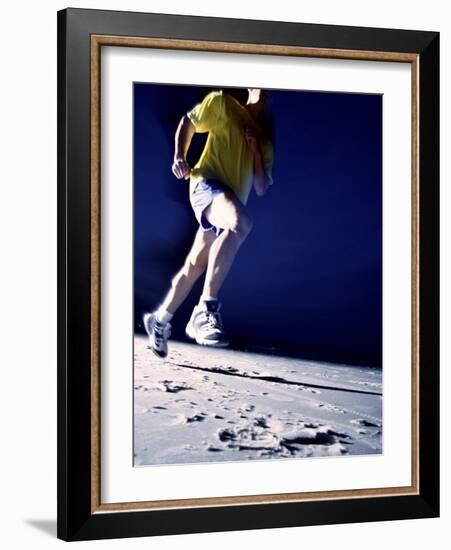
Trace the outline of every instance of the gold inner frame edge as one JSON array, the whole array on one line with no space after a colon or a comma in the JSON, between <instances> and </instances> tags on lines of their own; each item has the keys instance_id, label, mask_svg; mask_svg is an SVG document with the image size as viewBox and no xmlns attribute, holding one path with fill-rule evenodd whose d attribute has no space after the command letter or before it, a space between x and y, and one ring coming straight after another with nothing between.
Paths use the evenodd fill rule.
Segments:
<instances>
[{"instance_id":1,"label":"gold inner frame edge","mask_svg":"<svg viewBox=\"0 0 451 550\"><path fill-rule=\"evenodd\" d=\"M90 170L91 178L91 514L139 510L156 510L262 504L292 502L325 501L330 500L413 495L419 494L419 277L419 55L410 53L336 49L194 40L98 35L91 35L91 166ZM272 55L411 63L411 180L411 206L412 218L411 225L412 245L411 251L412 359L411 369L412 379L411 398L412 403L411 442L412 479L410 486L309 492L162 500L134 502L101 503L100 470L100 196L101 186L100 163L100 83L101 79L100 52L102 46L135 47Z\"/></svg>"}]
</instances>

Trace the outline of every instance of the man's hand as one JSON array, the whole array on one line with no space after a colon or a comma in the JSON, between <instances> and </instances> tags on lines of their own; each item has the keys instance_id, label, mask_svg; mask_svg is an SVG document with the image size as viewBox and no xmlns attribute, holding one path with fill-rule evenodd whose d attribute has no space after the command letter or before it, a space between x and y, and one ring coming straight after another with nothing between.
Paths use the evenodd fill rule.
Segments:
<instances>
[{"instance_id":1,"label":"man's hand","mask_svg":"<svg viewBox=\"0 0 451 550\"><path fill-rule=\"evenodd\" d=\"M175 141L174 160L172 166L172 171L178 179L188 178L191 173L191 169L189 165L186 161L187 152L193 135L196 129L186 114L180 119L175 136Z\"/></svg>"},{"instance_id":2,"label":"man's hand","mask_svg":"<svg viewBox=\"0 0 451 550\"><path fill-rule=\"evenodd\" d=\"M248 145L252 151L254 155L256 155L260 153L258 140L256 131L253 128L247 127L245 129L245 137Z\"/></svg>"},{"instance_id":3,"label":"man's hand","mask_svg":"<svg viewBox=\"0 0 451 550\"><path fill-rule=\"evenodd\" d=\"M188 178L191 172L191 169L189 165L186 160L182 157L174 157L174 161L172 166L172 170L175 176L179 179Z\"/></svg>"}]
</instances>

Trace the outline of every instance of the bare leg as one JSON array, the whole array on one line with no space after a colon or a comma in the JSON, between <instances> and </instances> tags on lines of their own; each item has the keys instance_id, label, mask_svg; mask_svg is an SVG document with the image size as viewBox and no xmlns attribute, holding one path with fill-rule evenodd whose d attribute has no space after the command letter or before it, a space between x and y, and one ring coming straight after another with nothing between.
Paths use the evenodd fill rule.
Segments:
<instances>
[{"instance_id":1,"label":"bare leg","mask_svg":"<svg viewBox=\"0 0 451 550\"><path fill-rule=\"evenodd\" d=\"M172 314L178 309L189 293L197 280L204 272L207 265L210 249L216 238L214 231L203 231L199 228L197 232L191 249L182 268L172 279L171 287L160 306L160 308L165 310Z\"/></svg>"},{"instance_id":2,"label":"bare leg","mask_svg":"<svg viewBox=\"0 0 451 550\"><path fill-rule=\"evenodd\" d=\"M234 260L236 253L248 235L252 228L252 222L246 208L235 195L227 193L221 193L215 197L212 203L206 210L205 215L210 223L215 226L223 229L223 231L212 244L210 249L203 293L205 295L216 297Z\"/></svg>"}]
</instances>

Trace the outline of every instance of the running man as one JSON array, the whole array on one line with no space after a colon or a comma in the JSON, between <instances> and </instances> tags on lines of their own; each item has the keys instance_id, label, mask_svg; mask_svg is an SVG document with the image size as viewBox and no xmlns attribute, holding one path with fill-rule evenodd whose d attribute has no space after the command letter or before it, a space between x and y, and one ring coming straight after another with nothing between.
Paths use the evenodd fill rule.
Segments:
<instances>
[{"instance_id":1,"label":"running man","mask_svg":"<svg viewBox=\"0 0 451 550\"><path fill-rule=\"evenodd\" d=\"M226 347L229 343L222 326L218 296L220 289L240 247L252 229L252 221L246 205L252 186L260 197L272 183L273 146L265 126L265 92L259 89L248 89L248 97L246 105L241 104L229 94L221 90L211 92L180 120L175 137L175 151L172 171L178 179L190 179L190 202L199 225L193 244L183 266L172 280L171 287L157 310L143 316L144 326L150 340L150 347L157 356L164 358L168 352L167 342L171 329L170 321L197 281L205 273L205 280L202 294L186 327L186 334L200 345ZM208 132L206 144L197 163L192 170L185 159L194 132Z\"/></svg>"}]
</instances>

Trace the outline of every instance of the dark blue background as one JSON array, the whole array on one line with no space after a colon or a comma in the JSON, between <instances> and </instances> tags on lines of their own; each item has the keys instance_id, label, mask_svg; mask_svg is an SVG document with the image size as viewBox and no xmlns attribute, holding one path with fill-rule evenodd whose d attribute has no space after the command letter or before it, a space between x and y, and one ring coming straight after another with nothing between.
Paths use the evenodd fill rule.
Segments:
<instances>
[{"instance_id":1,"label":"dark blue background","mask_svg":"<svg viewBox=\"0 0 451 550\"><path fill-rule=\"evenodd\" d=\"M269 348L297 355L339 362L381 366L382 358L382 97L378 95L285 91L271 91L271 112L275 133L274 185L263 198L251 193L248 205L254 220L253 232L240 250L220 295L225 328L236 346L254 349ZM197 227L188 200L188 184L175 178L171 171L175 130L181 116L208 93L210 88L134 83L134 253L135 331L142 332L141 315L159 305L169 286L171 278L180 267L189 249ZM173 336L183 340L185 325L201 291L201 281L173 318ZM205 141L206 134L195 134L188 159L193 166ZM231 93L246 99L246 91L230 89Z\"/></svg>"}]
</instances>

